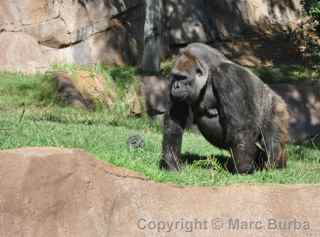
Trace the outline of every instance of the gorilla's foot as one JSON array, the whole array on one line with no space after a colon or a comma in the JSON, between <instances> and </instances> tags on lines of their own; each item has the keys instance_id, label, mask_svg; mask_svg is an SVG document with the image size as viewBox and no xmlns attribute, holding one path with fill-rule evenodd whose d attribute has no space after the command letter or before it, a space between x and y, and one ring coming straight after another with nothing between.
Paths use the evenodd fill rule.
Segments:
<instances>
[{"instance_id":1,"label":"gorilla's foot","mask_svg":"<svg viewBox=\"0 0 320 237\"><path fill-rule=\"evenodd\" d=\"M180 164L175 162L170 162L166 160L162 159L161 158L159 165L160 169L163 169L171 171L179 171L181 168Z\"/></svg>"}]
</instances>

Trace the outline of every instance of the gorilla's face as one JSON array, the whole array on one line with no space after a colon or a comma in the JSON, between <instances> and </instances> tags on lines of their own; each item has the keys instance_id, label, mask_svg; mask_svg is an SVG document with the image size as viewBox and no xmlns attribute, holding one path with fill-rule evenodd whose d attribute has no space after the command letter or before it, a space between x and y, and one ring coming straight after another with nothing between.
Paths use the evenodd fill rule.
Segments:
<instances>
[{"instance_id":1,"label":"gorilla's face","mask_svg":"<svg viewBox=\"0 0 320 237\"><path fill-rule=\"evenodd\" d=\"M206 67L202 65L200 61L192 55L185 51L177 60L175 65L171 73L170 86L170 91L171 97L175 100L180 101L184 101L190 103L192 103L196 101L200 94L201 89L204 87L208 78L208 71Z\"/></svg>"},{"instance_id":2,"label":"gorilla's face","mask_svg":"<svg viewBox=\"0 0 320 237\"><path fill-rule=\"evenodd\" d=\"M183 73L172 73L171 78L171 95L173 99L183 101L189 101L194 93L194 85L195 81L193 77L185 74Z\"/></svg>"}]
</instances>

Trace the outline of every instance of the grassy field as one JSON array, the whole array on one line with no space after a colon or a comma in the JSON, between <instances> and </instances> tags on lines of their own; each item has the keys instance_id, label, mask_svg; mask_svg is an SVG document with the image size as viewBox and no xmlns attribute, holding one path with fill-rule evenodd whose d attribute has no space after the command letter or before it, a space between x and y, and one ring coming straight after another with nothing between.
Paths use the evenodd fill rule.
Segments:
<instances>
[{"instance_id":1,"label":"grassy field","mask_svg":"<svg viewBox=\"0 0 320 237\"><path fill-rule=\"evenodd\" d=\"M320 183L320 151L316 145L300 146L288 146L289 159L288 168L284 170L277 170L257 172L252 175L243 176L230 174L216 161L215 156L229 156L226 152L211 146L199 135L189 132L184 136L183 149L184 156L198 155L207 159L186 164L181 172L177 173L168 172L159 170L158 163L160 158L162 137L159 125L151 122L146 118L128 118L123 111L109 111L101 109L90 112L65 107L57 102L48 79L46 75L34 75L28 76L17 74L0 73L0 149L6 149L30 146L49 146L71 148L82 148L95 155L98 159L142 173L149 178L161 182L170 182L179 185L190 185L211 186L224 185L234 183L278 183L282 184L295 183ZM139 134L145 138L145 148L141 150L129 150L127 143L128 136ZM133 71L128 70L117 69L109 71L104 71L106 77L110 76L118 79L132 76Z\"/></svg>"}]
</instances>

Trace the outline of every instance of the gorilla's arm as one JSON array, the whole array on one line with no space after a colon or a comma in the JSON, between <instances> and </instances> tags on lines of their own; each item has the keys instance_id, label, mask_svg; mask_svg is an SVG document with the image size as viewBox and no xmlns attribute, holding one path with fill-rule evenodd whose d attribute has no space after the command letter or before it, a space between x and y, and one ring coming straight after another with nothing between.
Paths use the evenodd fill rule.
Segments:
<instances>
[{"instance_id":1,"label":"gorilla's arm","mask_svg":"<svg viewBox=\"0 0 320 237\"><path fill-rule=\"evenodd\" d=\"M164 126L164 130L162 146L162 158L160 164L160 168L163 168L176 171L180 169L180 162L182 139L184 130L188 125L191 118L192 120L191 112L189 107L186 103L182 102L172 102L170 108L165 116Z\"/></svg>"},{"instance_id":2,"label":"gorilla's arm","mask_svg":"<svg viewBox=\"0 0 320 237\"><path fill-rule=\"evenodd\" d=\"M214 92L217 96L218 100L218 105L220 113L220 122L225 132L225 141L231 149L232 155L235 161L237 171L240 173L249 173L253 172L255 168L254 165L255 161L254 159L257 155L258 149L256 145L259 135L258 125L256 123L256 119L258 111L255 105L255 85L251 84L256 82L250 78L251 76L246 70L234 64L229 63L220 64L220 68L212 72L213 88Z\"/></svg>"}]
</instances>

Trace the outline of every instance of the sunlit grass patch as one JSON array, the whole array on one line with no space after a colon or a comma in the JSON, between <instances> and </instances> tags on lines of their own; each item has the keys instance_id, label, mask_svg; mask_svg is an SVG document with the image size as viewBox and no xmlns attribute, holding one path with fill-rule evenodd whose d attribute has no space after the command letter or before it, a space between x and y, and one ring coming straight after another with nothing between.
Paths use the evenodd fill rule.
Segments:
<instances>
[{"instance_id":1,"label":"sunlit grass patch","mask_svg":"<svg viewBox=\"0 0 320 237\"><path fill-rule=\"evenodd\" d=\"M184 137L182 150L185 162L181 172L169 172L160 170L158 166L161 155L161 149L162 135L160 126L144 117L139 118L129 117L124 113L103 109L89 111L67 107L57 102L51 91L51 85L46 83L48 74L31 75L27 76L20 74L0 73L0 149L9 149L30 146L49 146L71 148L82 148L93 154L99 159L132 170L143 173L146 177L159 182L168 182L183 186L188 185L211 186L224 185L236 183L272 183L283 184L320 183L320 153L319 146L314 144L303 146L288 145L289 160L287 169L263 171L250 175L233 175L225 170L223 163L219 163L217 158L222 157L228 158L228 152L214 147L207 143L203 137L196 133L187 132ZM125 78L134 78L134 71L116 68L112 73L108 69L98 68L97 70L105 70L101 74L105 73L112 78L122 78L122 82L116 85L124 94L128 85ZM129 150L127 143L128 137L136 134L143 135L145 142L145 149L135 150ZM189 157L198 157L202 159L187 162Z\"/></svg>"}]
</instances>

